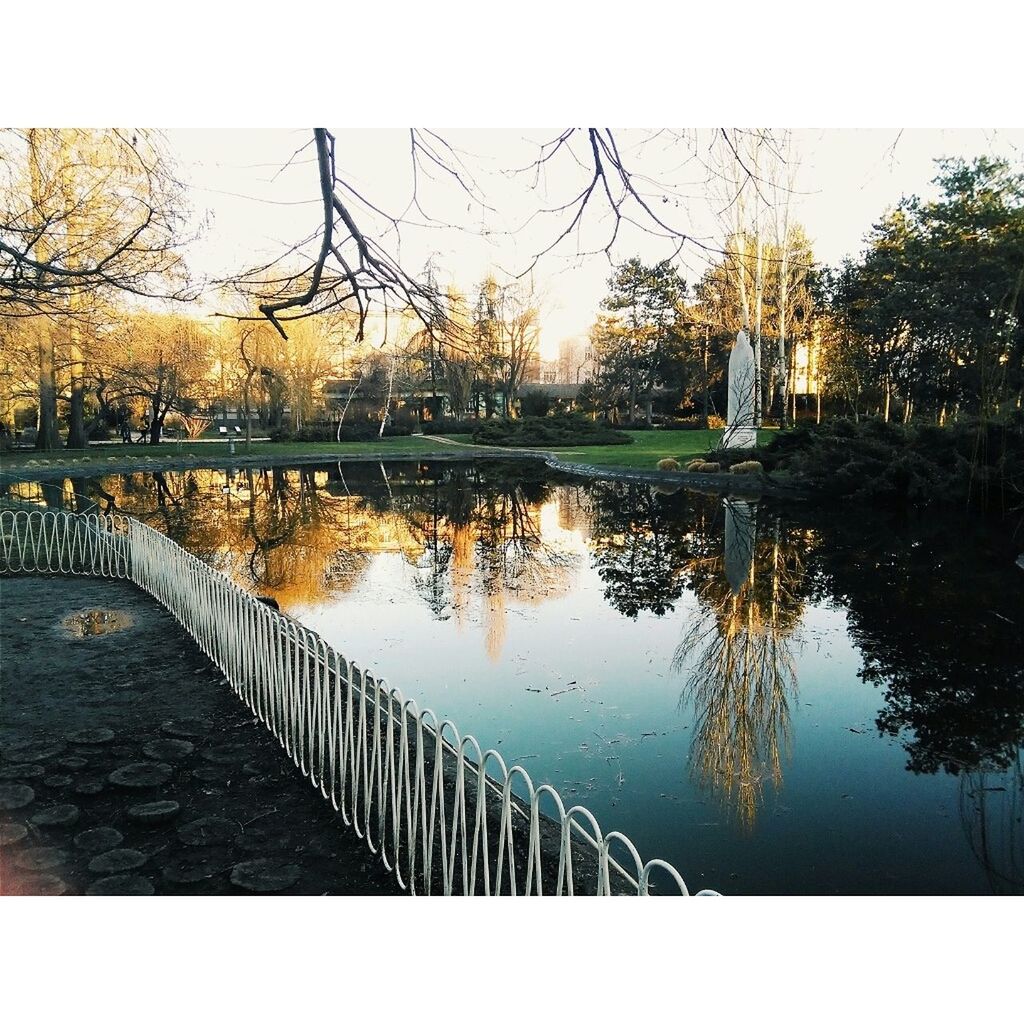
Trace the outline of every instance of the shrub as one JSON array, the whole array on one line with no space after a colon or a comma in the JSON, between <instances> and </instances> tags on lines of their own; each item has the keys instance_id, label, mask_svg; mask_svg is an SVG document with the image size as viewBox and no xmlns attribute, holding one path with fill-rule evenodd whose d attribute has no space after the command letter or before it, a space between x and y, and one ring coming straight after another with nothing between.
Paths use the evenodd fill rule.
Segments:
<instances>
[{"instance_id":1,"label":"shrub","mask_svg":"<svg viewBox=\"0 0 1024 1024\"><path fill-rule=\"evenodd\" d=\"M705 464L705 460L698 458L687 463L686 468L687 472L694 472L699 470Z\"/></svg>"},{"instance_id":2,"label":"shrub","mask_svg":"<svg viewBox=\"0 0 1024 1024\"><path fill-rule=\"evenodd\" d=\"M733 474L761 475L764 471L762 463L755 460L749 460L733 464L729 468L729 472Z\"/></svg>"},{"instance_id":3,"label":"shrub","mask_svg":"<svg viewBox=\"0 0 1024 1024\"><path fill-rule=\"evenodd\" d=\"M577 413L570 413L544 417L527 417L517 420L490 420L480 421L475 425L472 436L475 443L496 446L545 448L563 446L578 446L620 444L630 443L630 439L624 434L610 428L605 424L592 421Z\"/></svg>"},{"instance_id":4,"label":"shrub","mask_svg":"<svg viewBox=\"0 0 1024 1024\"><path fill-rule=\"evenodd\" d=\"M427 435L433 435L455 433L463 434L472 432L474 421L466 421L451 417L439 417L432 420L423 421L422 427L423 433Z\"/></svg>"},{"instance_id":5,"label":"shrub","mask_svg":"<svg viewBox=\"0 0 1024 1024\"><path fill-rule=\"evenodd\" d=\"M657 469L665 471L680 471L680 464L675 458L663 458L657 462Z\"/></svg>"},{"instance_id":6,"label":"shrub","mask_svg":"<svg viewBox=\"0 0 1024 1024\"><path fill-rule=\"evenodd\" d=\"M696 472L705 473L716 473L720 472L721 467L718 462L703 462L696 468Z\"/></svg>"},{"instance_id":7,"label":"shrub","mask_svg":"<svg viewBox=\"0 0 1024 1024\"><path fill-rule=\"evenodd\" d=\"M538 391L527 391L520 397L520 410L523 417L547 417L551 410L552 405L551 398L548 394Z\"/></svg>"}]
</instances>

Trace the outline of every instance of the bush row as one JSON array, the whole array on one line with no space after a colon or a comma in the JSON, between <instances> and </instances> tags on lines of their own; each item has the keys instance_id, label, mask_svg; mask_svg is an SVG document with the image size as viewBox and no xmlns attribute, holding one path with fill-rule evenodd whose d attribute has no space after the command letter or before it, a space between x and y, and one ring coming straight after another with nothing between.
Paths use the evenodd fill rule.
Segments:
<instances>
[{"instance_id":1,"label":"bush row","mask_svg":"<svg viewBox=\"0 0 1024 1024\"><path fill-rule=\"evenodd\" d=\"M604 423L592 421L577 413L539 417L526 417L516 420L496 420L484 421L476 425L472 434L474 442L479 444L514 447L588 446L631 443L628 436Z\"/></svg>"}]
</instances>

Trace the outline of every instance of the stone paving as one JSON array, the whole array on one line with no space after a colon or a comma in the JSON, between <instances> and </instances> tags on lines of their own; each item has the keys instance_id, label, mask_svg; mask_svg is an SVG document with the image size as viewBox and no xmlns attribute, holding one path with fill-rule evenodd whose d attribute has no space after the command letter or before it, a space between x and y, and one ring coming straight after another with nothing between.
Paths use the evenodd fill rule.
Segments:
<instances>
[{"instance_id":1,"label":"stone paving","mask_svg":"<svg viewBox=\"0 0 1024 1024\"><path fill-rule=\"evenodd\" d=\"M1 577L0 592L0 894L84 894L103 895L271 893L397 895L398 885L288 758L275 739L234 695L220 674L166 611L129 583L77 578Z\"/></svg>"}]
</instances>

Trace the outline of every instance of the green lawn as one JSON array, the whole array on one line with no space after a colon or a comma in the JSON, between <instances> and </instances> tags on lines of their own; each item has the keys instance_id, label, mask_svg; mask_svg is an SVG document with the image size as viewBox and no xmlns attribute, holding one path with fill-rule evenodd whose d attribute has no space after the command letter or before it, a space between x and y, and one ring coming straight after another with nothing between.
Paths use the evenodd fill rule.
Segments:
<instances>
[{"instance_id":1,"label":"green lawn","mask_svg":"<svg viewBox=\"0 0 1024 1024\"><path fill-rule=\"evenodd\" d=\"M618 445L554 449L565 462L583 463L600 466L614 466L635 469L656 469L657 462L664 458L673 458L682 463L717 446L723 430L714 430L629 432L633 442L628 445ZM765 444L773 432L763 430L759 432L759 444Z\"/></svg>"},{"instance_id":2,"label":"green lawn","mask_svg":"<svg viewBox=\"0 0 1024 1024\"><path fill-rule=\"evenodd\" d=\"M13 470L33 463L37 466L93 466L116 468L117 463L144 460L180 460L184 457L204 461L222 461L230 455L228 443L197 443L166 441L156 446L142 445L116 445L93 447L83 451L60 451L48 453L25 451L4 453L0 458L0 468ZM377 441L334 443L273 442L253 442L248 452L244 440L236 441L234 448L234 456L265 457L269 460L292 456L323 455L327 459L341 455L363 455L373 458L386 458L392 455L436 453L442 446L419 437L393 437Z\"/></svg>"},{"instance_id":3,"label":"green lawn","mask_svg":"<svg viewBox=\"0 0 1024 1024\"><path fill-rule=\"evenodd\" d=\"M228 443L196 443L167 441L157 446L142 445L93 447L85 451L29 452L5 453L0 459L0 468L9 471L54 466L112 471L136 461L195 459L196 464L225 461L229 454ZM722 430L668 431L631 432L632 444L623 445L552 448L563 461L603 466L648 469L655 469L658 460L668 457L683 461L707 451L718 443ZM235 456L279 460L293 456L322 456L325 460L349 455L383 460L398 455L456 455L461 447L421 437L394 437L376 441L333 443L282 442L254 442L247 453L244 440L235 443ZM492 447L472 445L471 435L451 435L449 440L465 445L465 455L471 458L474 451L497 451ZM759 442L764 444L771 432L760 431Z\"/></svg>"},{"instance_id":4,"label":"green lawn","mask_svg":"<svg viewBox=\"0 0 1024 1024\"><path fill-rule=\"evenodd\" d=\"M659 459L671 457L682 463L717 446L723 433L721 429L714 430L666 431L662 430L627 432L633 443L626 445L555 447L548 449L567 462L636 469L655 469ZM450 440L472 445L471 435L449 435ZM772 431L762 430L759 434L759 444L764 444L772 436Z\"/></svg>"}]
</instances>

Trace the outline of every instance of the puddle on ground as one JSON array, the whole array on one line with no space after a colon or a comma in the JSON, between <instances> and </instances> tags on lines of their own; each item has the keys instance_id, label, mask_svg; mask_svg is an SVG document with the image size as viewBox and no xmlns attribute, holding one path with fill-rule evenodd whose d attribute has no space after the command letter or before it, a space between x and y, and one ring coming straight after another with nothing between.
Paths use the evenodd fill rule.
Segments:
<instances>
[{"instance_id":1,"label":"puddle on ground","mask_svg":"<svg viewBox=\"0 0 1024 1024\"><path fill-rule=\"evenodd\" d=\"M133 619L129 614L115 610L99 608L94 608L77 611L65 617L61 623L62 628L70 635L77 638L92 637L117 632L130 628L133 624Z\"/></svg>"}]
</instances>

